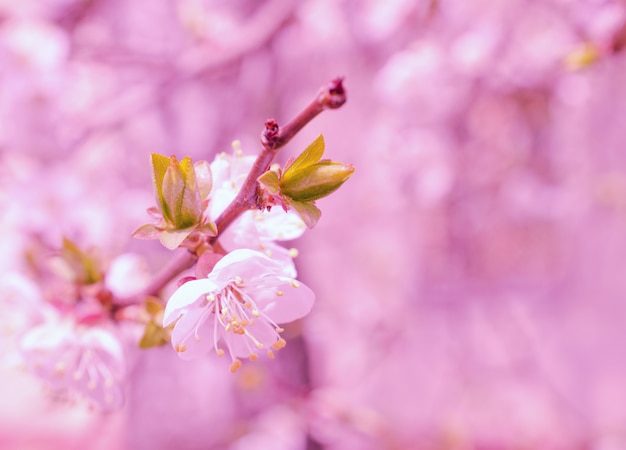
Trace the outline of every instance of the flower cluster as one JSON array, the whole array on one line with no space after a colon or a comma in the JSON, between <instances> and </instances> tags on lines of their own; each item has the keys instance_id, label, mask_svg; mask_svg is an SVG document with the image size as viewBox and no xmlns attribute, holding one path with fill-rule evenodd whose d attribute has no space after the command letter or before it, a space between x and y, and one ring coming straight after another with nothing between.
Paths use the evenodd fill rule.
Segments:
<instances>
[{"instance_id":1,"label":"flower cluster","mask_svg":"<svg viewBox=\"0 0 626 450\"><path fill-rule=\"evenodd\" d=\"M226 255L218 254L215 260L219 259L208 273L182 284L168 300L163 317L163 327L174 326L171 337L172 345L182 359L192 359L202 357L213 351L219 356L229 353L231 360L231 371L236 371L241 365L240 358L257 359L261 351L272 359L275 351L285 346L287 342L280 336L284 330L280 325L304 317L310 310L315 299L312 290L296 279L297 273L293 259L298 253L296 249L283 247L276 241L287 241L299 238L307 227L296 211L268 207L268 208L243 211L220 235L219 247ZM238 142L234 142L234 155L219 154L211 165L213 188L208 198L207 213L211 221L216 220L238 196L253 166L255 158L242 155Z\"/></svg>"}]
</instances>

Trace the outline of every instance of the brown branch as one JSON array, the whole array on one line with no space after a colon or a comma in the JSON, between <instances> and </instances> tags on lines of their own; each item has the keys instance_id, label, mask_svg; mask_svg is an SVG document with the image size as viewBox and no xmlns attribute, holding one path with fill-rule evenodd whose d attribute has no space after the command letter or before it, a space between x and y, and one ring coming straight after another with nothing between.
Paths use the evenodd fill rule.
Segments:
<instances>
[{"instance_id":1,"label":"brown branch","mask_svg":"<svg viewBox=\"0 0 626 450\"><path fill-rule=\"evenodd\" d=\"M335 109L341 107L346 102L346 94L342 77L337 77L320 89L315 99L308 105L293 119L283 127L279 126L275 119L267 120L261 138L263 149L257 158L235 199L222 213L215 222L218 232L216 236L211 238L209 242L214 243L222 232L244 211L257 208L257 198L258 178L269 169L279 150L293 138L303 127L324 110L329 109Z\"/></svg>"}]
</instances>

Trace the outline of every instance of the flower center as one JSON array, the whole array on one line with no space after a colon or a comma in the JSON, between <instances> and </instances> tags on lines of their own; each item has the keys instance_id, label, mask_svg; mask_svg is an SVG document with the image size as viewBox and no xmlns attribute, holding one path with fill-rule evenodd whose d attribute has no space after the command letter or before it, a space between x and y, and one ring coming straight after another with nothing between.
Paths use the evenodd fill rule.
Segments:
<instances>
[{"instance_id":1,"label":"flower center","mask_svg":"<svg viewBox=\"0 0 626 450\"><path fill-rule=\"evenodd\" d=\"M258 358L257 351L265 347L264 343L255 335L254 328L255 322L261 321L269 325L268 329L273 329L272 347L267 353L270 358L275 358L272 349L279 350L287 344L280 334L285 330L278 326L269 316L259 309L253 298L246 293L243 280L239 277L235 277L221 292L207 296L207 301L214 304L214 308L210 310L215 314L214 331L215 350L218 356L222 356L225 352L217 346L218 339L221 329L225 333L223 341L227 347L233 361L230 368L233 373L241 366L241 362L236 358L235 344L247 350L249 359L254 360ZM218 330L218 324L222 326ZM228 336L229 332L234 336ZM237 353L241 353L240 347Z\"/></svg>"}]
</instances>

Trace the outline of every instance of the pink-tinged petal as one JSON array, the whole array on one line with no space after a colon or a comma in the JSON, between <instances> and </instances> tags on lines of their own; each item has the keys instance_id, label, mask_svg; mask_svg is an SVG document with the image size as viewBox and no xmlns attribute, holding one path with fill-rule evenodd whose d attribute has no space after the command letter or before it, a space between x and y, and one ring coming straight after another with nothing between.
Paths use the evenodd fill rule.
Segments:
<instances>
[{"instance_id":1,"label":"pink-tinged petal","mask_svg":"<svg viewBox=\"0 0 626 450\"><path fill-rule=\"evenodd\" d=\"M282 279L279 283L275 284L272 288L254 291L250 290L248 293L255 301L260 310L276 323L287 323L301 318L307 315L312 308L315 298L314 292L307 286L295 280Z\"/></svg>"},{"instance_id":2,"label":"pink-tinged petal","mask_svg":"<svg viewBox=\"0 0 626 450\"><path fill-rule=\"evenodd\" d=\"M298 215L292 211L286 212L281 207L275 207L270 211L257 211L253 213L256 227L260 236L264 240L292 240L300 237L306 229L306 225Z\"/></svg>"},{"instance_id":3,"label":"pink-tinged petal","mask_svg":"<svg viewBox=\"0 0 626 450\"><path fill-rule=\"evenodd\" d=\"M185 313L176 324L172 333L172 345L181 359L186 360L198 359L207 355L214 347L213 321L214 319L213 313L209 311L207 307L189 310Z\"/></svg>"},{"instance_id":4,"label":"pink-tinged petal","mask_svg":"<svg viewBox=\"0 0 626 450\"><path fill-rule=\"evenodd\" d=\"M195 302L209 293L219 290L222 286L219 286L213 281L209 279L198 279L187 282L178 288L172 295L168 301L164 312L163 325L165 328L172 323L182 314L184 310L188 308Z\"/></svg>"},{"instance_id":5,"label":"pink-tinged petal","mask_svg":"<svg viewBox=\"0 0 626 450\"><path fill-rule=\"evenodd\" d=\"M224 283L231 281L236 277L241 277L246 282L260 277L266 274L274 274L279 275L285 271L284 267L278 262L271 259L264 254L257 251L246 249L238 249L229 253L217 263L212 273L208 276Z\"/></svg>"},{"instance_id":6,"label":"pink-tinged petal","mask_svg":"<svg viewBox=\"0 0 626 450\"><path fill-rule=\"evenodd\" d=\"M80 338L80 342L83 346L93 350L93 351L99 358L110 370L118 378L123 376L126 370L124 352L120 341L114 334L107 330L100 328L95 327L85 330Z\"/></svg>"}]
</instances>

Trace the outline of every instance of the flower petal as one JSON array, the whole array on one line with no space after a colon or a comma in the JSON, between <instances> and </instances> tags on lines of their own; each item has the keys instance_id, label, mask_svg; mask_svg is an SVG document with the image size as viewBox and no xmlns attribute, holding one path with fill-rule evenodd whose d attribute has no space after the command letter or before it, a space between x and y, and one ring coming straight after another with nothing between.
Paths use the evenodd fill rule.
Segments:
<instances>
[{"instance_id":1,"label":"flower petal","mask_svg":"<svg viewBox=\"0 0 626 450\"><path fill-rule=\"evenodd\" d=\"M261 289L247 289L247 292L255 301L260 310L276 323L287 323L301 318L309 313L313 305L315 298L314 292L307 286L293 279L282 278L271 287L267 286Z\"/></svg>"},{"instance_id":2,"label":"flower petal","mask_svg":"<svg viewBox=\"0 0 626 450\"><path fill-rule=\"evenodd\" d=\"M217 291L221 288L213 280L204 278L206 279L190 280L178 288L172 295L168 301L164 312L163 325L165 328L172 323L182 314L185 309L190 307L195 301L211 292Z\"/></svg>"},{"instance_id":3,"label":"flower petal","mask_svg":"<svg viewBox=\"0 0 626 450\"><path fill-rule=\"evenodd\" d=\"M214 317L212 312L207 311L207 307L190 309L184 314L176 324L172 333L172 345L181 359L186 360L198 359L207 355L214 346L213 327Z\"/></svg>"},{"instance_id":4,"label":"flower petal","mask_svg":"<svg viewBox=\"0 0 626 450\"><path fill-rule=\"evenodd\" d=\"M246 249L238 249L229 253L217 263L209 278L216 280L219 284L226 283L237 277L241 277L245 281L250 281L266 275L274 275L278 276L283 274L287 275L290 272L280 262L273 260L262 253L257 251Z\"/></svg>"}]
</instances>

